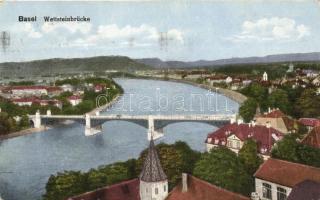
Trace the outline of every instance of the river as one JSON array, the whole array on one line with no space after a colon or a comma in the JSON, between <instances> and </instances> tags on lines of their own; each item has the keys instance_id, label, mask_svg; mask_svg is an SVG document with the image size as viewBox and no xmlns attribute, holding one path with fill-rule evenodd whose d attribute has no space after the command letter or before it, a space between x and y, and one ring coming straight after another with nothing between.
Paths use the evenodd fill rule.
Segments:
<instances>
[{"instance_id":1,"label":"river","mask_svg":"<svg viewBox=\"0 0 320 200\"><path fill-rule=\"evenodd\" d=\"M84 137L84 127L76 123L69 125L61 125L46 131L0 141L0 195L6 200L39 200L45 191L45 185L51 174L66 170L80 170L84 171L103 165L138 157L140 152L148 146L146 129L130 122L118 121L111 121L103 124L102 132L94 136ZM115 79L123 88L125 92L118 102L102 114L112 113L137 115L144 114L189 114L234 113L238 111L239 104L219 94L189 85L178 83L162 81L133 79ZM214 131L215 127L201 123L182 122L169 125L164 128L165 136L155 142L173 143L179 140L186 141L194 150L205 151L204 141L208 133Z\"/></svg>"}]
</instances>

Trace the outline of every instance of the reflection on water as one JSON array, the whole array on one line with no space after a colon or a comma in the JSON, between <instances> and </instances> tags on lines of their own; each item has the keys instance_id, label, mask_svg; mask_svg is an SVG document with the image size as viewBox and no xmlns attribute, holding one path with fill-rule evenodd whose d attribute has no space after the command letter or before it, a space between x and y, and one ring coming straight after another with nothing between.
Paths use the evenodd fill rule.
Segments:
<instances>
[{"instance_id":1,"label":"reflection on water","mask_svg":"<svg viewBox=\"0 0 320 200\"><path fill-rule=\"evenodd\" d=\"M0 173L0 193L5 200L34 200L41 199L45 185L50 175L65 170L82 170L86 171L97 166L125 160L139 156L139 153L148 145L146 129L134 123L122 121L110 121L103 124L102 129L102 133L89 137L84 136L84 127L76 123L69 125L61 126L42 132L3 141L0 141L0 172L13 172L11 173ZM199 98L194 100L191 94L196 94L204 96L208 96L208 91L188 85L162 81L123 79L117 79L118 83L121 84L125 91L121 101L117 103L108 111L103 114L113 113L130 114L140 115L139 114L184 114L198 113L203 114L216 113L228 113L238 111L238 104L220 95L217 99L212 99L212 103L218 102L212 107L217 107L218 111L213 110L208 107L201 105L203 101ZM207 133L213 131L215 128L209 125L200 123L181 123L172 124L164 128L165 137L156 142L173 143L178 140L186 141L193 149L204 151L204 141ZM159 108L159 95L162 99ZM182 106L189 109L176 109ZM141 99L147 99L141 103ZM177 104L177 98L181 100ZM215 94L209 93L210 96Z\"/></svg>"}]
</instances>

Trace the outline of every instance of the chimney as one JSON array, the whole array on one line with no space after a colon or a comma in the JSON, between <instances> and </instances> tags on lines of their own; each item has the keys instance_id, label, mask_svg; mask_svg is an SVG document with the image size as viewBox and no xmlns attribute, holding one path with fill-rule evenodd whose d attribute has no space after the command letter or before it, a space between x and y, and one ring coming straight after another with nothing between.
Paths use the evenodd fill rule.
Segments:
<instances>
[{"instance_id":1,"label":"chimney","mask_svg":"<svg viewBox=\"0 0 320 200\"><path fill-rule=\"evenodd\" d=\"M188 175L186 173L182 173L182 192L187 192L188 190Z\"/></svg>"},{"instance_id":2,"label":"chimney","mask_svg":"<svg viewBox=\"0 0 320 200\"><path fill-rule=\"evenodd\" d=\"M237 122L238 125L243 123L243 120L242 119L238 119Z\"/></svg>"},{"instance_id":3,"label":"chimney","mask_svg":"<svg viewBox=\"0 0 320 200\"><path fill-rule=\"evenodd\" d=\"M270 107L268 107L268 113L272 113L270 112L272 111Z\"/></svg>"},{"instance_id":4,"label":"chimney","mask_svg":"<svg viewBox=\"0 0 320 200\"><path fill-rule=\"evenodd\" d=\"M255 127L256 123L255 119L254 121L253 119L251 122L252 127Z\"/></svg>"}]
</instances>

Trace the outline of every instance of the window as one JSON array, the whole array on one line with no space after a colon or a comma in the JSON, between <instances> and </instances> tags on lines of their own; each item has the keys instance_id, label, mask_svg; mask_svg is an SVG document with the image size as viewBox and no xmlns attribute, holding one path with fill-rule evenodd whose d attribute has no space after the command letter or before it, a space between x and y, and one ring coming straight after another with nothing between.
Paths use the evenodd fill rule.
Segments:
<instances>
[{"instance_id":1,"label":"window","mask_svg":"<svg viewBox=\"0 0 320 200\"><path fill-rule=\"evenodd\" d=\"M155 188L155 193L157 196L158 192L158 188Z\"/></svg>"},{"instance_id":2,"label":"window","mask_svg":"<svg viewBox=\"0 0 320 200\"><path fill-rule=\"evenodd\" d=\"M235 148L240 149L240 142L238 140L236 144L237 144L237 147Z\"/></svg>"},{"instance_id":3,"label":"window","mask_svg":"<svg viewBox=\"0 0 320 200\"><path fill-rule=\"evenodd\" d=\"M232 143L229 139L227 142L227 146L230 147L232 147Z\"/></svg>"},{"instance_id":4,"label":"window","mask_svg":"<svg viewBox=\"0 0 320 200\"><path fill-rule=\"evenodd\" d=\"M164 185L164 192L166 192L166 185Z\"/></svg>"},{"instance_id":5,"label":"window","mask_svg":"<svg viewBox=\"0 0 320 200\"><path fill-rule=\"evenodd\" d=\"M281 187L277 187L277 200L286 200L287 196L287 194L285 193L287 193L285 189Z\"/></svg>"},{"instance_id":6,"label":"window","mask_svg":"<svg viewBox=\"0 0 320 200\"><path fill-rule=\"evenodd\" d=\"M146 188L146 193L148 193L148 188Z\"/></svg>"},{"instance_id":7,"label":"window","mask_svg":"<svg viewBox=\"0 0 320 200\"><path fill-rule=\"evenodd\" d=\"M271 186L270 184L264 183L263 184L262 188L263 198L270 199L270 200L272 199Z\"/></svg>"}]
</instances>

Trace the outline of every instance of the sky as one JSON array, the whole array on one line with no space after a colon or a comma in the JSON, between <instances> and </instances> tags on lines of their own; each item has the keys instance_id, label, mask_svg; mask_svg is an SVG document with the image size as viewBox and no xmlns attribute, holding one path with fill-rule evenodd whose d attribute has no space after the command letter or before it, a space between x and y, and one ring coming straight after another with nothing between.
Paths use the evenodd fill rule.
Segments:
<instances>
[{"instance_id":1,"label":"sky","mask_svg":"<svg viewBox=\"0 0 320 200\"><path fill-rule=\"evenodd\" d=\"M320 3L315 0L292 0L288 1L262 0L194 1L129 1L125 2L113 1L103 2L71 1L67 2L49 1L44 2L4 1L0 4L0 33L5 31L10 37L10 45L3 45L0 39L0 62L15 61L24 61L51 58L65 58L116 55L128 56L132 58L144 58L157 57L163 60L179 60L183 61L212 60L235 57L263 56L272 54L289 53L320 52ZM48 23L43 20L44 16L56 17L73 16L83 16L90 17L90 22L64 22ZM37 16L37 22L18 22L18 16Z\"/></svg>"}]
</instances>

